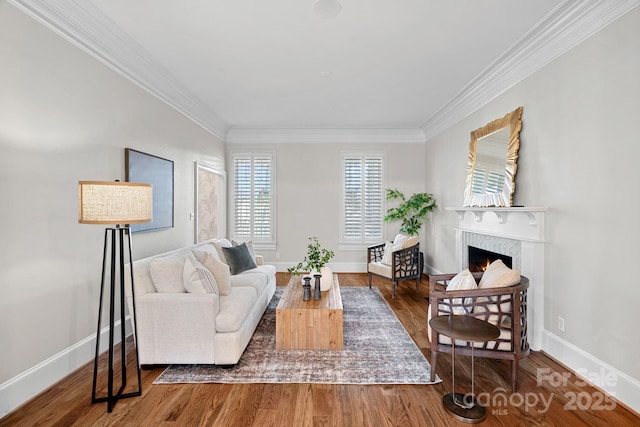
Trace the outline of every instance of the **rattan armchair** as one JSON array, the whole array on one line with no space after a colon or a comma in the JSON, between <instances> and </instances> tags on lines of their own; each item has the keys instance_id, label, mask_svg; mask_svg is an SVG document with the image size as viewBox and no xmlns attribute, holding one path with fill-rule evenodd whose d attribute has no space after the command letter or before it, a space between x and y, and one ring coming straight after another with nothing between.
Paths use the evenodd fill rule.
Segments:
<instances>
[{"instance_id":1,"label":"rattan armchair","mask_svg":"<svg viewBox=\"0 0 640 427\"><path fill-rule=\"evenodd\" d=\"M367 256L368 261L367 268L370 289L372 285L372 276L374 275L391 280L392 284L392 297L395 298L396 294L396 288L400 281L415 280L417 293L419 289L421 273L420 264L420 256L419 243L411 247L394 251L392 254L391 265L382 263L386 242L368 247Z\"/></svg>"},{"instance_id":2,"label":"rattan armchair","mask_svg":"<svg viewBox=\"0 0 640 427\"><path fill-rule=\"evenodd\" d=\"M472 343L455 340L455 354L471 355L471 345L473 345L474 356L497 359L511 360L511 384L513 393L517 390L517 375L519 360L529 355L530 349L527 337L527 291L529 284L527 277L521 276L520 283L508 287L453 291L446 291L447 283L456 275L450 274L429 276L430 294L430 310L429 317L445 315L456 312L475 317L493 324L500 329L500 335L496 340L483 343ZM430 329L431 350L432 354L431 363L431 381L435 379L439 352L451 353L451 339ZM473 273L477 283L484 273Z\"/></svg>"}]
</instances>

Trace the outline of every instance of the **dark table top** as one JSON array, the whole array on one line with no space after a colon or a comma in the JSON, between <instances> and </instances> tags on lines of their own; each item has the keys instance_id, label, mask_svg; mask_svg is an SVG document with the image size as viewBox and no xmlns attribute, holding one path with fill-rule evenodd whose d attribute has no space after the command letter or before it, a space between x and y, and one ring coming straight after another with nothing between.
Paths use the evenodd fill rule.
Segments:
<instances>
[{"instance_id":1,"label":"dark table top","mask_svg":"<svg viewBox=\"0 0 640 427\"><path fill-rule=\"evenodd\" d=\"M493 340L499 337L500 333L499 329L495 326L487 322L471 316L463 315L441 315L431 319L429 324L436 332L454 339L477 342L485 342Z\"/></svg>"}]
</instances>

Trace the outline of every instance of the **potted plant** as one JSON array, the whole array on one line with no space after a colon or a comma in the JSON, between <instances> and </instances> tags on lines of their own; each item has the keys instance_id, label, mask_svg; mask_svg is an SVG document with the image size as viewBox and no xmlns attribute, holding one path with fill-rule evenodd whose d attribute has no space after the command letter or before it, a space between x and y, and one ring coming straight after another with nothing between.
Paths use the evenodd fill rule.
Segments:
<instances>
[{"instance_id":1,"label":"potted plant","mask_svg":"<svg viewBox=\"0 0 640 427\"><path fill-rule=\"evenodd\" d=\"M386 200L400 200L400 204L394 208L388 209L387 213L384 218L385 223L397 220L403 221L399 231L407 234L411 236L418 236L423 223L426 222L428 213L437 207L436 201L433 195L425 192L421 193L414 193L408 200L403 193L396 189L388 189L386 191ZM424 266L424 255L420 251L420 270L422 273Z\"/></svg>"},{"instance_id":2,"label":"potted plant","mask_svg":"<svg viewBox=\"0 0 640 427\"><path fill-rule=\"evenodd\" d=\"M322 274L321 285L321 289L324 291L330 289L333 279L333 275L326 265L335 255L333 251L322 247L317 237L314 236L309 238L309 243L307 247L307 254L303 260L303 261L292 267L288 268L288 272L298 275L303 272L307 272L311 274Z\"/></svg>"},{"instance_id":3,"label":"potted plant","mask_svg":"<svg viewBox=\"0 0 640 427\"><path fill-rule=\"evenodd\" d=\"M418 236L423 223L427 221L427 214L437 207L436 202L432 194L426 193L414 193L408 200L403 193L396 189L387 189L386 200L400 200L399 206L389 209L383 220L387 222L398 220L402 221L400 231L412 236Z\"/></svg>"}]
</instances>

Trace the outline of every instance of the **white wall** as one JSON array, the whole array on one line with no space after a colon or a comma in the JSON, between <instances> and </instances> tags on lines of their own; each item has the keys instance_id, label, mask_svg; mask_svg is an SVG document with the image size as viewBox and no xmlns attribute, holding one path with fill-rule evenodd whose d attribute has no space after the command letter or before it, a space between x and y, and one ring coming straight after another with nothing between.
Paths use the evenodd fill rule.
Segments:
<instances>
[{"instance_id":1,"label":"white wall","mask_svg":"<svg viewBox=\"0 0 640 427\"><path fill-rule=\"evenodd\" d=\"M546 348L561 360L564 352L585 353L587 358L612 367L629 383L640 387L640 344L637 331L639 317L640 287L635 279L640 232L636 224L640 201L636 195L640 181L640 142L640 7L632 11L443 133L427 142L426 153L426 184L434 191L440 206L462 206L466 161L470 132L522 105L524 109L514 205L549 207L546 226L545 325L550 343L560 343L559 350ZM434 218L434 233L427 237L430 267L443 272L455 272L454 233L456 214L440 208ZM558 316L565 318L565 333L557 329ZM573 369L586 368L574 364Z\"/></svg>"},{"instance_id":2,"label":"white wall","mask_svg":"<svg viewBox=\"0 0 640 427\"><path fill-rule=\"evenodd\" d=\"M91 353L74 353L73 346L95 335L104 231L102 226L82 225L77 222L77 184L79 180L124 180L124 148L128 147L173 160L175 169L175 229L135 234L133 243L134 257L139 258L192 243L194 238L193 223L188 216L194 209L194 160L203 161L223 169L226 165L224 144L198 126L6 3L0 2L0 187L0 221L3 225L0 242L0 417L13 406L19 381L31 369L45 369L51 358L65 361L48 379L53 381L91 359Z\"/></svg>"},{"instance_id":3,"label":"white wall","mask_svg":"<svg viewBox=\"0 0 640 427\"><path fill-rule=\"evenodd\" d=\"M273 251L260 250L266 261L276 265L281 272L300 262L306 253L308 237L317 236L324 247L334 250L336 256L329 265L335 271L366 271L366 249L354 250L339 250L341 210L341 165L341 151L385 151L386 161L386 187L397 188L408 195L425 190L424 144L396 143L391 141L387 144L379 143L370 144L360 143L343 144L333 143L318 143L248 144L244 143L228 144L228 150L254 149L276 151L276 172L277 248ZM401 224L396 222L386 224L387 237L392 240ZM276 253L280 253L280 258L276 259Z\"/></svg>"}]
</instances>

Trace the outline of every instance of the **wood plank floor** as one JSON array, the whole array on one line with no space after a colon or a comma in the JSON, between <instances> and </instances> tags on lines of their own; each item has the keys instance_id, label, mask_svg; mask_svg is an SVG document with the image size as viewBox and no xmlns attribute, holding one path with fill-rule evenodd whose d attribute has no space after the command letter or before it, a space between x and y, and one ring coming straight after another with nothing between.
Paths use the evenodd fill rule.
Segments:
<instances>
[{"instance_id":1,"label":"wood plank floor","mask_svg":"<svg viewBox=\"0 0 640 427\"><path fill-rule=\"evenodd\" d=\"M152 385L153 380L163 371L162 367L142 371L143 396L121 400L110 415L106 412L106 404L90 404L93 363L86 365L0 420L0 426L275 426L431 426L465 425L452 418L442 407L442 396L451 390L451 367L448 355L441 355L438 374L444 382L436 385L392 385L218 384ZM504 397L506 401L498 399L489 405L487 418L483 425L512 426L640 426L640 417L592 387L582 385L572 372L540 352L533 353L520 364L518 393L511 396L509 382L509 362L476 358L476 392L483 396ZM430 349L426 328L428 281L423 280L418 294L409 282L400 285L396 299L392 299L389 283L375 278L374 282L423 353L430 359ZM468 391L470 372L469 357L456 357L456 374L458 391ZM365 286L367 276L363 274L340 274L340 286ZM545 381L538 385L536 373L544 371L554 379L570 374L565 383ZM287 285L289 274L277 274L278 286ZM130 363L130 383L135 385L134 366Z\"/></svg>"}]
</instances>

